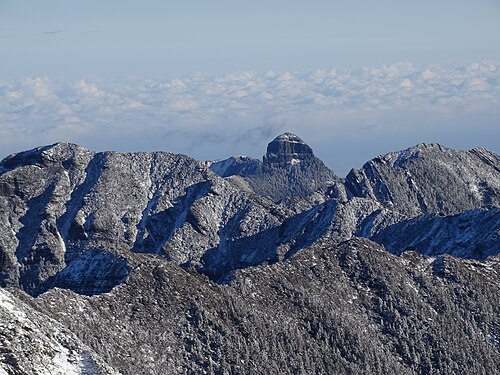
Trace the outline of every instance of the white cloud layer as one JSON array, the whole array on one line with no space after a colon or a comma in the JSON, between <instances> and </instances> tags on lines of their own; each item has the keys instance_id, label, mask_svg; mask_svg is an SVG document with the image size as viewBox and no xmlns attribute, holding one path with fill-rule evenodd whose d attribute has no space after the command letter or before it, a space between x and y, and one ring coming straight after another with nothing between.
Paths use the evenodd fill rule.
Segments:
<instances>
[{"instance_id":1,"label":"white cloud layer","mask_svg":"<svg viewBox=\"0 0 500 375\"><path fill-rule=\"evenodd\" d=\"M265 146L276 134L286 130L295 132L309 143L320 157L341 174L379 153L402 148L421 142L440 142L452 147L467 148L482 145L498 152L500 147L500 63L483 62L457 66L415 66L409 63L363 68L355 70L327 69L305 73L272 71L262 74L246 71L217 76L199 73L166 81L152 80L132 80L115 83L100 79L80 79L73 82L61 82L46 77L0 82L0 156L27 148L59 141L71 141L93 149L142 150L163 150L186 153L201 159L222 158L238 153L260 157L265 151Z\"/></svg>"}]
</instances>

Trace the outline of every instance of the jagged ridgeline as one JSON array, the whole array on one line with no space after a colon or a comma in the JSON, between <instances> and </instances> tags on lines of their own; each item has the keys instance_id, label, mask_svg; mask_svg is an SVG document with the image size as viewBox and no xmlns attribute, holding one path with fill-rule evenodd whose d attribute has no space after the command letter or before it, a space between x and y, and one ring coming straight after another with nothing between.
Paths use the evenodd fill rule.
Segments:
<instances>
[{"instance_id":1,"label":"jagged ridgeline","mask_svg":"<svg viewBox=\"0 0 500 375\"><path fill-rule=\"evenodd\" d=\"M60 143L10 155L0 165L0 374L109 373L135 374L196 373L231 374L329 374L333 373L416 374L495 373L500 366L500 268L500 156L482 148L459 152L436 144L422 145L377 157L341 179L328 169L301 138L286 132L270 142L262 161L242 156L208 162L166 152L142 153L93 152L77 145Z\"/></svg>"}]
</instances>

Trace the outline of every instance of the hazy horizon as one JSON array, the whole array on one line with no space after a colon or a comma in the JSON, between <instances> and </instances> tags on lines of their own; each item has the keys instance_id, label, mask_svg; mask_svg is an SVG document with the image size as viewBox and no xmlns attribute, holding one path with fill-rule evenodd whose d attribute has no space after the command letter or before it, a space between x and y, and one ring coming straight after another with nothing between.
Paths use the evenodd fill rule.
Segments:
<instances>
[{"instance_id":1,"label":"hazy horizon","mask_svg":"<svg viewBox=\"0 0 500 375\"><path fill-rule=\"evenodd\" d=\"M94 150L143 151L162 150L187 154L201 160L222 159L239 153L261 159L269 141L284 131L294 132L308 143L322 160L340 176L379 154L403 149L419 143L440 143L451 148L466 149L481 146L500 153L500 4L494 0L403 3L389 0L368 4L362 2L310 1L239 2L219 0L208 3L194 0L178 3L158 1L105 1L68 2L60 0L0 1L0 44L3 54L0 63L0 157L23 150L60 141L73 142Z\"/></svg>"}]
</instances>

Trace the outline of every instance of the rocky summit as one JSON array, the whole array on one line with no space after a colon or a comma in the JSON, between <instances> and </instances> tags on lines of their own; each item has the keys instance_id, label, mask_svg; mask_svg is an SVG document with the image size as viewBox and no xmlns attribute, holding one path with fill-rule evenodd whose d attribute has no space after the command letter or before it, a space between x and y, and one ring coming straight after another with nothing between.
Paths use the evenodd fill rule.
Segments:
<instances>
[{"instance_id":1,"label":"rocky summit","mask_svg":"<svg viewBox=\"0 0 500 375\"><path fill-rule=\"evenodd\" d=\"M249 185L254 193L264 196L276 202L293 201L297 198L303 200L316 192L323 191L337 183L338 179L332 171L324 165L322 161L315 156L312 149L302 140L297 136L291 133L283 133L268 144L266 153L263 157L262 168L262 173L244 176Z\"/></svg>"},{"instance_id":2,"label":"rocky summit","mask_svg":"<svg viewBox=\"0 0 500 375\"><path fill-rule=\"evenodd\" d=\"M301 139L297 136L291 133L285 133L276 137L273 141L268 144L266 153L263 158L263 164L265 171L274 168L282 168L291 165L298 165L303 162L306 162L314 157L313 150Z\"/></svg>"},{"instance_id":3,"label":"rocky summit","mask_svg":"<svg viewBox=\"0 0 500 375\"><path fill-rule=\"evenodd\" d=\"M420 144L405 150L378 156L344 178L338 177L314 155L312 148L294 134L284 133L270 142L262 161L239 155L218 161L201 161L168 152L138 153L95 152L73 144L59 143L11 155L0 162L0 374L457 374L494 374L500 366L500 156L483 148L461 151L434 144Z\"/></svg>"}]
</instances>

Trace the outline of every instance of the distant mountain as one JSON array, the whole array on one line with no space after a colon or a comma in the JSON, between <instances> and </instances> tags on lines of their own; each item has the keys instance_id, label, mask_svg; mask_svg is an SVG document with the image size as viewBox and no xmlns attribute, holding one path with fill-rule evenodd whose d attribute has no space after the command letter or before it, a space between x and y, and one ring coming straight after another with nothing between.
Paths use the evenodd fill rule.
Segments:
<instances>
[{"instance_id":1,"label":"distant mountain","mask_svg":"<svg viewBox=\"0 0 500 375\"><path fill-rule=\"evenodd\" d=\"M321 160L314 156L313 151L307 144L294 134L288 133L284 133L276 138L268 144L267 151L263 158L263 173L246 177L253 191L260 195L267 197L275 201L296 197L306 197L318 191L324 191L327 187L336 183L338 179L331 170L328 169Z\"/></svg>"},{"instance_id":2,"label":"distant mountain","mask_svg":"<svg viewBox=\"0 0 500 375\"><path fill-rule=\"evenodd\" d=\"M262 164L259 160L255 159L245 156L235 156L224 160L212 161L207 162L207 165L213 172L222 177L237 176L249 176L259 174L262 172Z\"/></svg>"},{"instance_id":3,"label":"distant mountain","mask_svg":"<svg viewBox=\"0 0 500 375\"><path fill-rule=\"evenodd\" d=\"M403 151L390 153L376 158L365 164L361 170L352 170L346 178L345 187L351 196L372 199L380 204L381 208L370 214L357 231L356 235L367 237L386 246L391 251L398 254L408 249L415 249L424 254L452 254L456 256L472 258L481 258L500 253L500 217L498 209L500 205L500 157L492 152L479 148L468 151L456 151L437 144L421 144Z\"/></svg>"},{"instance_id":4,"label":"distant mountain","mask_svg":"<svg viewBox=\"0 0 500 375\"><path fill-rule=\"evenodd\" d=\"M351 170L346 179L346 188L354 196L374 199L385 206L409 216L414 216L424 213L433 213L443 215L455 214L475 208L488 208L500 206L500 157L494 153L485 149L479 148L468 151L456 151L437 144L420 144L404 151L390 153L376 158L368 162L359 170Z\"/></svg>"},{"instance_id":5,"label":"distant mountain","mask_svg":"<svg viewBox=\"0 0 500 375\"><path fill-rule=\"evenodd\" d=\"M374 158L342 180L329 170L300 137L286 132L270 142L262 161L240 156L210 163L167 152L141 153L93 152L74 144L60 143L10 155L0 163L0 308L7 312L0 322L0 343L17 342L8 352L0 348L0 373L51 373L50 367L29 370L24 358L34 352L65 353L64 361L73 363L72 373L223 373L325 373L491 373L500 363L498 265L500 250L500 156L482 148L459 152L436 144L424 144ZM34 325L25 324L26 330L9 331L20 313L25 310ZM55 331L68 330L52 340L41 322L46 318ZM26 331L33 330L38 342L25 346ZM38 361L54 363L55 356L40 354ZM462 362L464 358L484 358L480 361Z\"/></svg>"}]
</instances>

